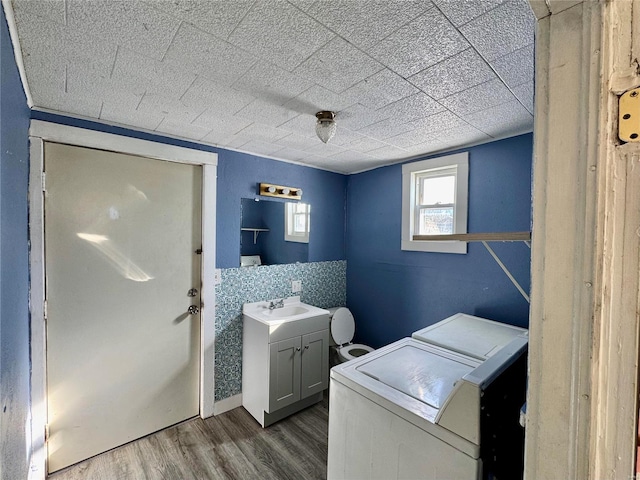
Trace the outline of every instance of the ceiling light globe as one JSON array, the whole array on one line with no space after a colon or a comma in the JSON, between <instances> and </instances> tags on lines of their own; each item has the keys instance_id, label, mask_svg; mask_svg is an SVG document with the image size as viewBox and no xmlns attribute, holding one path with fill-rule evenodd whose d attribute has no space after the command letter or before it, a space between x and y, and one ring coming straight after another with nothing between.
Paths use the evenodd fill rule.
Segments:
<instances>
[{"instance_id":1,"label":"ceiling light globe","mask_svg":"<svg viewBox=\"0 0 640 480\"><path fill-rule=\"evenodd\" d=\"M316 133L319 138L326 144L335 134L336 130L336 123L334 117L334 113L329 111L321 111L316 114L317 119L316 126Z\"/></svg>"}]
</instances>

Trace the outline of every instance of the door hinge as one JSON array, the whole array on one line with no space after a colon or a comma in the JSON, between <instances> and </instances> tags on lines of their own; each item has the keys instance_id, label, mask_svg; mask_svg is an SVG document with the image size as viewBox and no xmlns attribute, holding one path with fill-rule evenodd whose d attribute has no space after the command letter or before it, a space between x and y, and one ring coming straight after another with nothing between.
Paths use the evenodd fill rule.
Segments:
<instances>
[{"instance_id":1,"label":"door hinge","mask_svg":"<svg viewBox=\"0 0 640 480\"><path fill-rule=\"evenodd\" d=\"M46 172L43 171L42 174L42 191L45 192L46 192Z\"/></svg>"},{"instance_id":2,"label":"door hinge","mask_svg":"<svg viewBox=\"0 0 640 480\"><path fill-rule=\"evenodd\" d=\"M50 433L49 428L49 424L45 424L44 429L44 438L45 444L49 439L49 435Z\"/></svg>"},{"instance_id":3,"label":"door hinge","mask_svg":"<svg viewBox=\"0 0 640 480\"><path fill-rule=\"evenodd\" d=\"M620 139L625 142L640 142L640 88L635 88L626 92L620 96L619 101L618 135Z\"/></svg>"},{"instance_id":4,"label":"door hinge","mask_svg":"<svg viewBox=\"0 0 640 480\"><path fill-rule=\"evenodd\" d=\"M44 320L46 321L48 318L48 302L45 298L44 302L43 307Z\"/></svg>"}]
</instances>

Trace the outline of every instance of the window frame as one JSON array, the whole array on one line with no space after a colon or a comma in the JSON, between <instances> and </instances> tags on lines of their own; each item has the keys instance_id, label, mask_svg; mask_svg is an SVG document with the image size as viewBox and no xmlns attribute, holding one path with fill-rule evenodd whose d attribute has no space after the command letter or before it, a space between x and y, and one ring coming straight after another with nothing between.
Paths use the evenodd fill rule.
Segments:
<instances>
[{"instance_id":1,"label":"window frame","mask_svg":"<svg viewBox=\"0 0 640 480\"><path fill-rule=\"evenodd\" d=\"M309 243L310 227L310 205L303 202L286 202L284 210L284 240L299 243ZM306 219L305 223L306 227L304 234L300 234L288 233L293 230L293 226L290 230L290 225L295 225L295 215L305 215ZM295 212L294 207L300 205L306 205L306 212Z\"/></svg>"},{"instance_id":2,"label":"window frame","mask_svg":"<svg viewBox=\"0 0 640 480\"><path fill-rule=\"evenodd\" d=\"M468 205L468 152L454 154L405 164L402 167L402 223L401 250L444 253L467 254L467 242L457 241L435 241L413 240L414 232L417 224L416 213L418 191L416 187L417 178L422 174L455 169L456 182L454 212L454 234L460 234L467 233Z\"/></svg>"}]
</instances>

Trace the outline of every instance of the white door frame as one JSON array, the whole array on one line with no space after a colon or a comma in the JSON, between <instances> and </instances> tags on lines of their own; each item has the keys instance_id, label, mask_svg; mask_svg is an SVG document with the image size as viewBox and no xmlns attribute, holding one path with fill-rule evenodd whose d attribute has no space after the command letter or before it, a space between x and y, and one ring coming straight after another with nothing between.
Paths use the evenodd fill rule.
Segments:
<instances>
[{"instance_id":1,"label":"white door frame","mask_svg":"<svg viewBox=\"0 0 640 480\"><path fill-rule=\"evenodd\" d=\"M640 53L640 1L529 0L538 19L536 42L536 97L534 137L534 168L531 311L529 333L529 376L525 452L525 479L549 479L594 480L635 478L635 447L637 428L638 362L640 321L638 311L640 284L640 207L640 143L622 144L617 137L618 94L640 85L637 63Z\"/></svg>"},{"instance_id":2,"label":"white door frame","mask_svg":"<svg viewBox=\"0 0 640 480\"><path fill-rule=\"evenodd\" d=\"M44 142L48 141L133 155L172 162L202 166L202 264L200 372L200 416L204 418L214 415L215 290L213 281L215 268L217 154L90 130L36 120L32 120L30 126L29 222L30 256L31 370L32 452L30 478L44 479L46 475L45 427L47 423L45 297L44 217L43 188Z\"/></svg>"}]
</instances>

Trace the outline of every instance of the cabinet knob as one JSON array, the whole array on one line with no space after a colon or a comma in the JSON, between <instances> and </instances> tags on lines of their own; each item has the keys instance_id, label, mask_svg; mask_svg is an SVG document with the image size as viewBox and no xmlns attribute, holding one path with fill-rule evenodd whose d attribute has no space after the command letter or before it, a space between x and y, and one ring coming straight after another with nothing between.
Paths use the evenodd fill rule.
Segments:
<instances>
[{"instance_id":1,"label":"cabinet knob","mask_svg":"<svg viewBox=\"0 0 640 480\"><path fill-rule=\"evenodd\" d=\"M309 345L307 344L304 348L306 349L304 350L309 349Z\"/></svg>"},{"instance_id":2,"label":"cabinet knob","mask_svg":"<svg viewBox=\"0 0 640 480\"><path fill-rule=\"evenodd\" d=\"M299 352L300 350L301 352L301 348L300 347L296 347L295 350Z\"/></svg>"}]
</instances>

